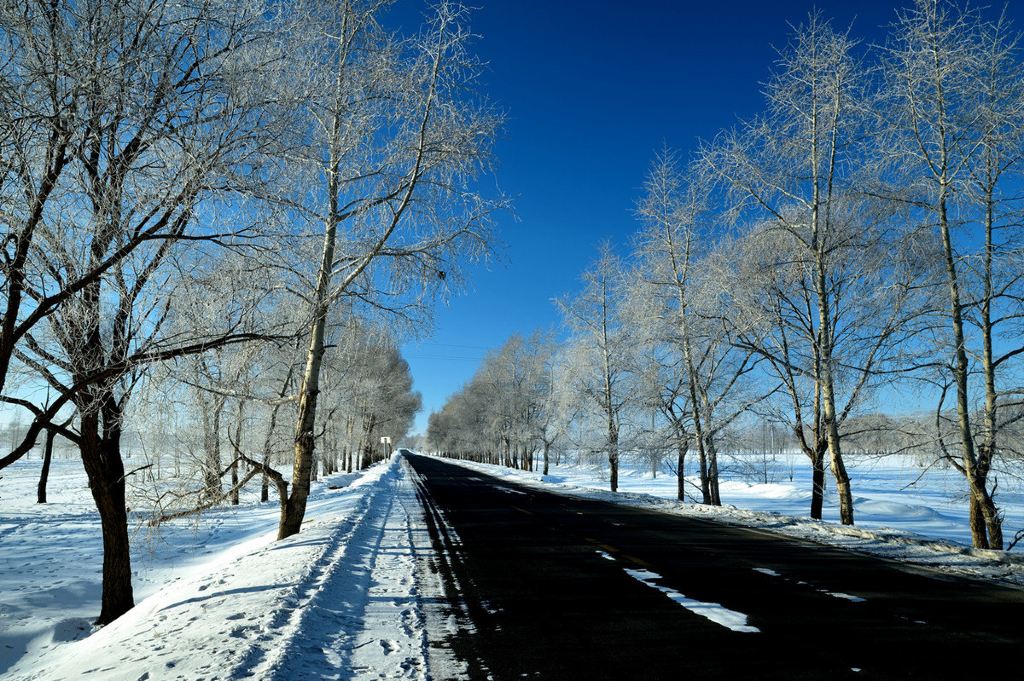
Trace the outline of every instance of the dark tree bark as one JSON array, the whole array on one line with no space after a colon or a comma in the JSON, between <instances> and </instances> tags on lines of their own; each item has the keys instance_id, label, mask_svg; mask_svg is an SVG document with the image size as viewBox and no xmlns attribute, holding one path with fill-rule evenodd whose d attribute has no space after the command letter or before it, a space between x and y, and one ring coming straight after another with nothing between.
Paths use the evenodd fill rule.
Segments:
<instances>
[{"instance_id":1,"label":"dark tree bark","mask_svg":"<svg viewBox=\"0 0 1024 681\"><path fill-rule=\"evenodd\" d=\"M204 460L203 476L204 484L204 498L209 499L221 498L222 494L221 472L222 468L220 431L221 427L221 417L226 404L225 397L218 395L208 396L200 392L200 403L203 411L202 415ZM212 397L211 401L207 401L207 397Z\"/></svg>"},{"instance_id":2,"label":"dark tree bark","mask_svg":"<svg viewBox=\"0 0 1024 681\"><path fill-rule=\"evenodd\" d=\"M43 504L47 503L47 482L52 459L53 444L56 433L52 430L48 430L45 443L44 455L42 467L37 489L37 503Z\"/></svg>"},{"instance_id":3,"label":"dark tree bark","mask_svg":"<svg viewBox=\"0 0 1024 681\"><path fill-rule=\"evenodd\" d=\"M120 430L115 426L101 428L98 414L83 409L79 447L95 503L100 516L104 550L101 605L101 612L95 623L99 625L109 624L134 606L125 486L125 472L120 451ZM104 422L114 413L108 406L105 410Z\"/></svg>"},{"instance_id":4,"label":"dark tree bark","mask_svg":"<svg viewBox=\"0 0 1024 681\"><path fill-rule=\"evenodd\" d=\"M617 426L609 416L609 450L608 457L610 469L610 490L616 493L618 486L618 465L619 461L618 440L618 431Z\"/></svg>"},{"instance_id":5,"label":"dark tree bark","mask_svg":"<svg viewBox=\"0 0 1024 681\"><path fill-rule=\"evenodd\" d=\"M677 499L680 501L685 501L685 459L688 448L688 443L680 440L677 444Z\"/></svg>"},{"instance_id":6,"label":"dark tree bark","mask_svg":"<svg viewBox=\"0 0 1024 681\"><path fill-rule=\"evenodd\" d=\"M706 449L707 451L707 491L710 499L708 503L717 506L721 506L721 501L719 483L719 471L716 447L713 434L705 432L708 440Z\"/></svg>"},{"instance_id":7,"label":"dark tree bark","mask_svg":"<svg viewBox=\"0 0 1024 681\"><path fill-rule=\"evenodd\" d=\"M826 483L824 460L824 447L819 446L817 450L811 458L812 468L812 492L810 514L810 518L820 520L822 517L824 492Z\"/></svg>"},{"instance_id":8,"label":"dark tree bark","mask_svg":"<svg viewBox=\"0 0 1024 681\"><path fill-rule=\"evenodd\" d=\"M230 466L231 472L231 480L230 501L231 505L237 506L240 502L239 497L240 488L239 481L239 473L238 469L239 461L236 457ZM234 438L234 445L239 448L242 446L242 437L244 417L244 402L240 401L238 405L238 417L236 423Z\"/></svg>"}]
</instances>

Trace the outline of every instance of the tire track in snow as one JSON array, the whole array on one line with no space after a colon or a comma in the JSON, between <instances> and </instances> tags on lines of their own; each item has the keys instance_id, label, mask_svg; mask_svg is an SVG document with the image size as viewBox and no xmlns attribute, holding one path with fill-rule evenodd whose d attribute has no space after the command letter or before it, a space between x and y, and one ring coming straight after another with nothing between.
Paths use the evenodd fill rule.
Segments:
<instances>
[{"instance_id":1,"label":"tire track in snow","mask_svg":"<svg viewBox=\"0 0 1024 681\"><path fill-rule=\"evenodd\" d=\"M393 501L383 529L382 540L373 558L372 579L362 617L362 630L355 636L350 667L352 673L360 678L419 679L428 677L425 621L417 576L417 556L413 539L413 527L418 507L413 489L403 465L402 473L394 483Z\"/></svg>"},{"instance_id":2,"label":"tire track in snow","mask_svg":"<svg viewBox=\"0 0 1024 681\"><path fill-rule=\"evenodd\" d=\"M381 494L383 488L393 480L397 470L392 466L359 501L356 507L328 537L325 550L300 579L289 595L282 599L270 621L262 627L263 632L253 640L253 644L245 656L229 675L231 679L252 678L290 678L275 676L276 670L288 656L296 654L296 648L304 641L303 630L310 615L319 605L327 588L337 579L345 580L349 576L343 572L338 574L355 535L365 524L368 517L380 512L380 506L389 502L389 496ZM301 541L301 534L296 537Z\"/></svg>"}]
</instances>

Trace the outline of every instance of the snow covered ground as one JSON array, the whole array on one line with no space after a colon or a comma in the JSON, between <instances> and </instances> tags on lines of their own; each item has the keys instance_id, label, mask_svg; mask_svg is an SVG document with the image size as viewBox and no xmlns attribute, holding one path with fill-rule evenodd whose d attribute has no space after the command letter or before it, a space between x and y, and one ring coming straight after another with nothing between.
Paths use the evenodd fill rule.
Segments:
<instances>
[{"instance_id":1,"label":"snow covered ground","mask_svg":"<svg viewBox=\"0 0 1024 681\"><path fill-rule=\"evenodd\" d=\"M97 631L89 624L99 611L101 551L98 521L79 461L56 461L51 475L48 505L34 503L39 460L23 461L5 470L0 485L0 677L21 680L78 678L130 680L166 678L200 679L397 678L459 678L464 669L427 641L428 621L445 628L444 591L437 575L422 566L445 558L435 555L409 467L397 458L360 473L335 475L315 484L302 534L276 543L277 504L244 499L241 506L213 509L199 519L168 522L154 535L142 524L145 514L134 514L133 559L137 607L113 624ZM549 476L478 464L463 464L497 476L562 492L759 528L958 573L1024 583L1024 555L969 550L961 480L953 471L922 471L910 459L852 461L858 527L837 526L834 496L826 498L826 522L808 521L809 473L800 458L780 458L752 473L750 462L731 462L725 467L722 494L727 507L713 508L675 502L676 477L626 462L620 474L620 494L608 493L604 466L555 465ZM1024 523L1024 494L1010 484L999 486L1009 534Z\"/></svg>"},{"instance_id":2,"label":"snow covered ground","mask_svg":"<svg viewBox=\"0 0 1024 681\"><path fill-rule=\"evenodd\" d=\"M970 540L962 480L955 471L933 468L925 471L910 458L855 459L848 461L855 499L856 527L839 526L836 495L827 492L823 521L809 520L810 470L800 455L778 457L754 474L751 461L724 461L721 489L724 507L719 508L676 502L677 478L662 472L653 478L649 468L627 459L620 466L619 493L609 493L606 466L564 463L550 466L550 476L469 462L456 462L492 475L561 492L758 528L951 572L1024 584L1024 546L1019 544L1011 555L969 548ZM1000 484L998 501L1005 514L1005 531L1009 537L1024 525L1024 489L1009 481ZM687 476L689 490L699 492L698 479ZM752 481L753 475L762 476L759 482Z\"/></svg>"},{"instance_id":3,"label":"snow covered ground","mask_svg":"<svg viewBox=\"0 0 1024 681\"><path fill-rule=\"evenodd\" d=\"M49 505L32 504L37 461L23 462L4 471L0 498L0 676L21 679L128 679L184 678L191 679L405 678L425 677L427 644L423 600L440 598L440 585L424 584L423 571L416 571L417 553L432 551L426 527L406 466L397 458L358 474L333 476L315 485L301 534L275 543L277 504L248 504L209 512L197 523L182 520L164 525L156 539L137 534L133 548L137 607L111 625L92 633L91 621L98 612L101 556L98 524L80 467L75 461L59 462L51 474Z\"/></svg>"}]
</instances>

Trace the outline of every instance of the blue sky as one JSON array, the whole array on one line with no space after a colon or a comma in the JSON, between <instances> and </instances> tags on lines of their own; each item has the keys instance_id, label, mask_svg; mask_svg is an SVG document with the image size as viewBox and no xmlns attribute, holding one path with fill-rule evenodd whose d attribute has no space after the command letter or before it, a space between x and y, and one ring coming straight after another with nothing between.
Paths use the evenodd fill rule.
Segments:
<instances>
[{"instance_id":1,"label":"blue sky","mask_svg":"<svg viewBox=\"0 0 1024 681\"><path fill-rule=\"evenodd\" d=\"M507 115L507 124L496 148L498 184L515 201L515 216L501 216L497 232L502 243L495 261L469 269L467 290L437 311L431 338L402 346L425 404L416 428L424 431L427 417L472 376L487 349L498 347L512 334L559 326L552 299L577 289L580 274L595 255L598 242L607 238L625 254L636 226L631 213L652 156L664 143L687 154L701 140L762 109L760 84L767 79L778 48L787 42L789 23L798 23L816 6L841 27L850 26L865 45L881 42L900 2L809 0L722 0L718 2L634 0L629 3L575 0L475 0L472 27L480 36L476 51L488 65L482 89ZM1024 29L1024 6L1011 3L1010 13Z\"/></svg>"}]
</instances>

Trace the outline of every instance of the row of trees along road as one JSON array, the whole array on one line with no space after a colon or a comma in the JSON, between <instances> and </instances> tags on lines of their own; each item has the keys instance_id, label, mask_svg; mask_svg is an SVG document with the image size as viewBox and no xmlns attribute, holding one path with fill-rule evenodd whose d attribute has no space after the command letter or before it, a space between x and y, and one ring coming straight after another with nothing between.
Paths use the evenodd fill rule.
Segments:
<instances>
[{"instance_id":1,"label":"row of trees along road","mask_svg":"<svg viewBox=\"0 0 1024 681\"><path fill-rule=\"evenodd\" d=\"M142 414L161 414L165 430L189 421L189 403L202 436L190 453L206 476L197 492L199 506L222 502L221 478L231 473L230 499L256 472L281 495L280 538L300 531L319 441L367 456L374 435L401 435L415 401L407 369L381 325L423 323L433 298L458 281L460 264L487 252L489 217L504 201L485 198L476 190L499 119L475 94L476 63L470 51L465 9L442 0L425 9L423 24L407 36L381 24L389 3L381 0L312 1L212 0L198 3L128 0L25 0L0 6L0 218L5 228L0 336L0 396L32 419L24 438L0 459L0 469L26 455L45 432L74 444L80 453L102 524L104 555L101 624L112 621L133 606L125 484L153 471L126 471L122 437L145 443ZM292 473L289 480L270 465L285 420L289 420ZM259 438L248 425L259 415L269 424ZM161 495L161 501L188 498L187 490ZM321 464L336 468L338 453L332 450Z\"/></svg>"},{"instance_id":2,"label":"row of trees along road","mask_svg":"<svg viewBox=\"0 0 1024 681\"><path fill-rule=\"evenodd\" d=\"M920 418L908 421L926 449L964 475L974 546L1001 550L1005 543L994 472L1019 478L1021 453L1015 425L1022 419L1022 338L1021 157L1024 152L1024 83L1018 34L1008 21L943 0L920 0L898 13L883 46L866 49L816 11L795 30L764 88L765 110L701 145L688 163L668 149L656 156L635 211L639 226L629 262L621 262L607 243L583 277L583 291L559 302L569 339L560 344L515 338L487 359L475 378L430 420L429 443L438 451L491 458L495 449L527 452L510 462L532 466L533 452L552 448L541 432L556 433L560 448L607 455L612 490L616 490L620 452L674 450L680 473L690 451L699 459L700 501L719 505L718 459L724 433L753 416L784 424L812 467L811 517L821 518L827 466L832 471L842 524L854 524L853 483L844 461L844 442L864 441L868 406L898 402L905 393L934 406L931 429L918 429ZM533 343L532 357L514 349ZM687 494L680 474L679 499Z\"/></svg>"}]
</instances>

